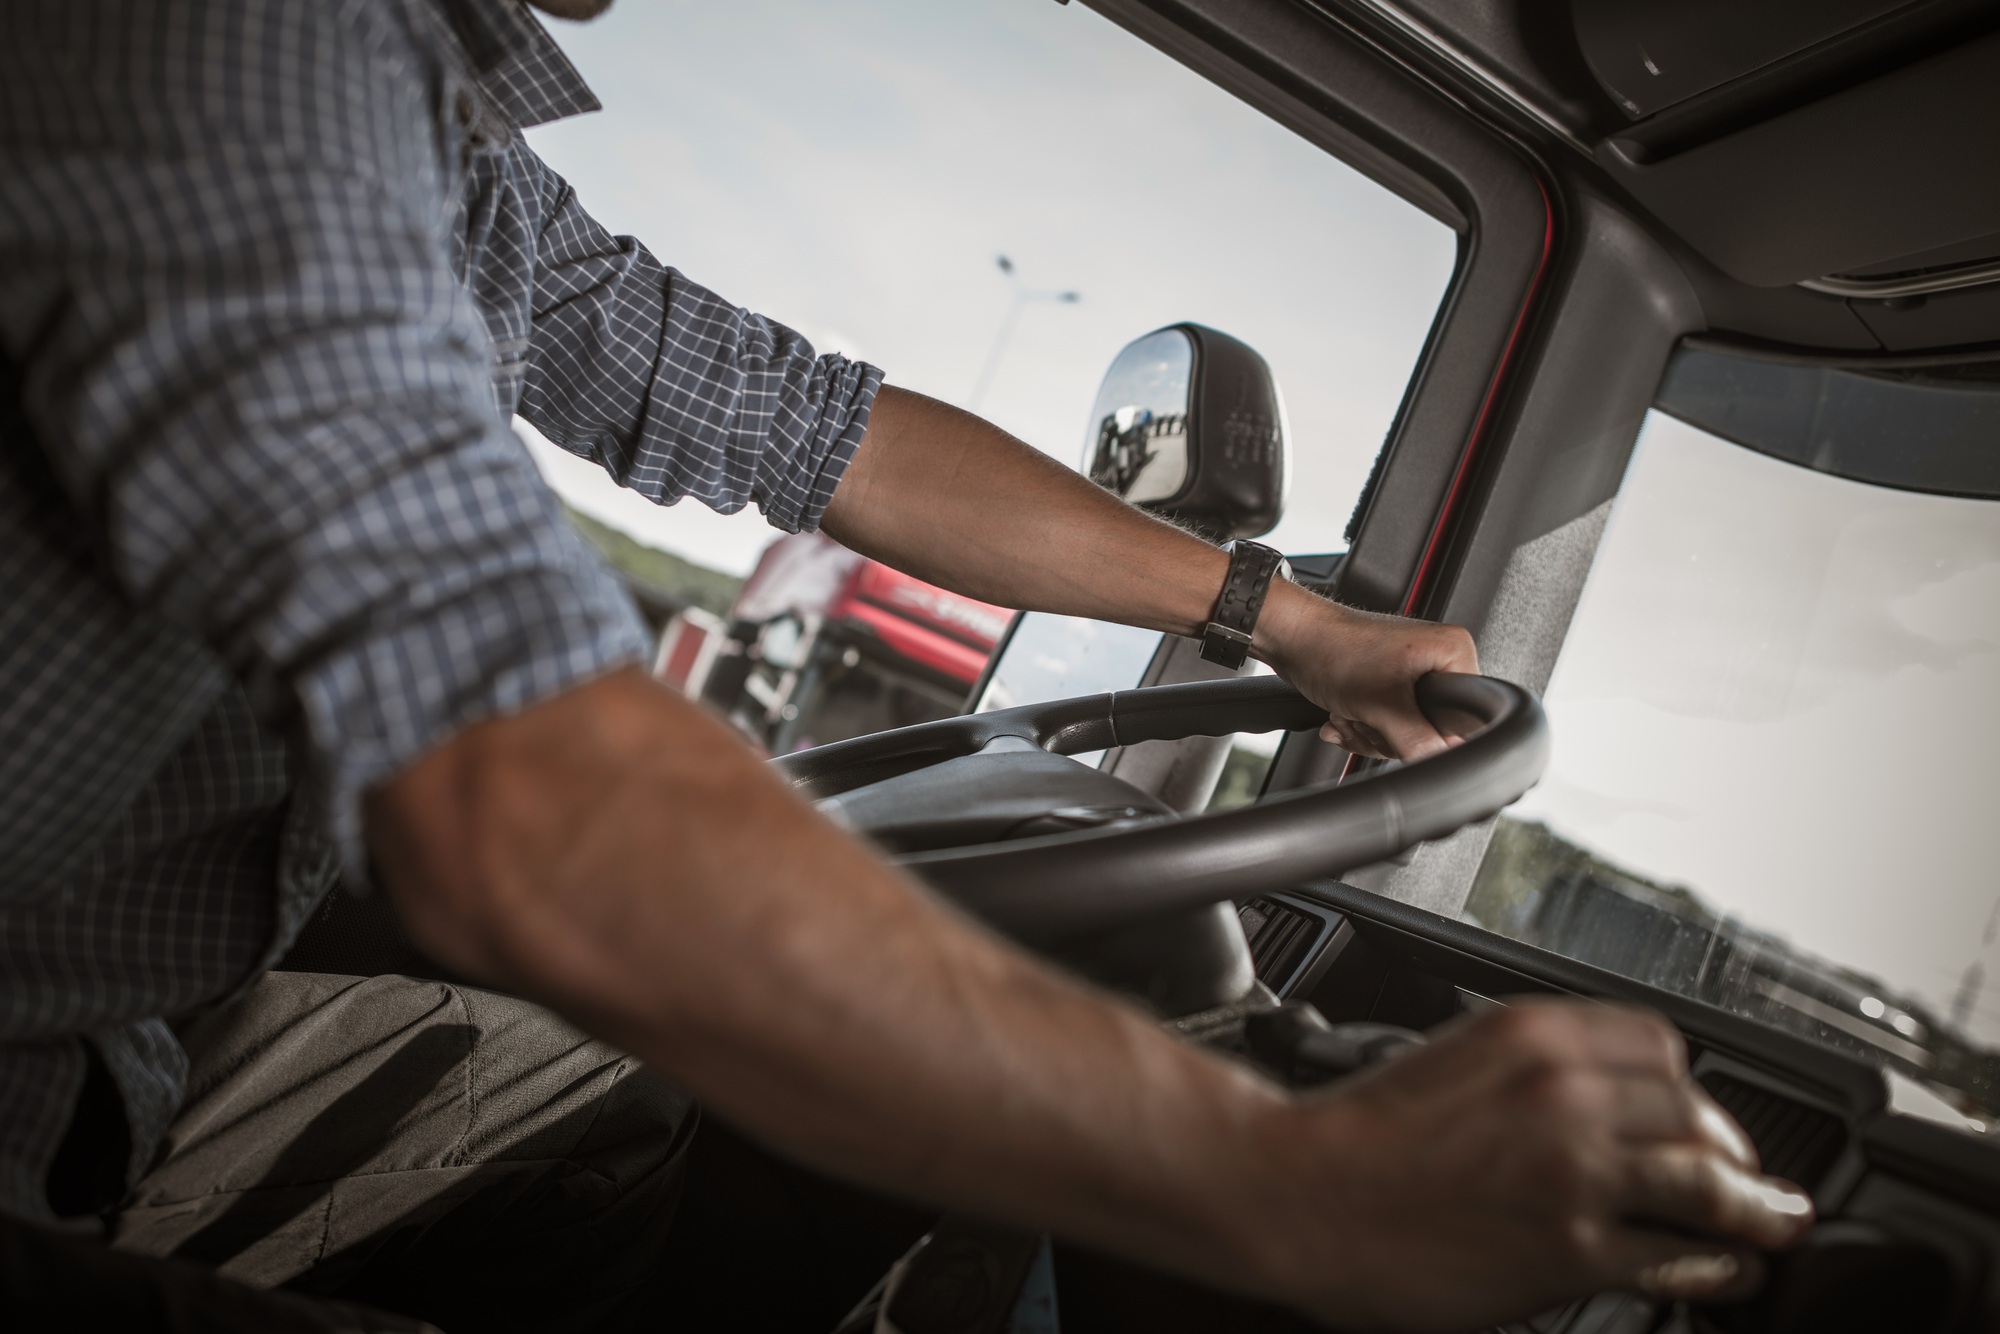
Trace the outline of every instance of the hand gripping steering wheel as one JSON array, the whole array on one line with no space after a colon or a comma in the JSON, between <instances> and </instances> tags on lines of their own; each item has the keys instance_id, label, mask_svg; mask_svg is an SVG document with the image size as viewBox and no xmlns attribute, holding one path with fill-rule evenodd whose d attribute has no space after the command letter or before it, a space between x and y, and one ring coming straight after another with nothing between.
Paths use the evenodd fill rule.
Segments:
<instances>
[{"instance_id":1,"label":"hand gripping steering wheel","mask_svg":"<svg viewBox=\"0 0 2000 1334\"><path fill-rule=\"evenodd\" d=\"M896 858L906 869L1007 935L1034 944L1070 939L1234 898L1241 899L1376 862L1494 814L1526 792L1542 774L1548 751L1546 719L1534 695L1510 683L1474 674L1430 673L1416 683L1417 702L1435 726L1465 736L1462 744L1428 759L1382 770L1346 785L1320 784L1219 813L1186 817L1128 808L1099 827L910 853ZM1030 764L1046 774L1051 758L1153 740L1318 728L1328 715L1278 678L1263 676L1134 689L965 715L834 743L776 760L774 764L806 797L851 799L870 787L978 756Z\"/></svg>"}]
</instances>

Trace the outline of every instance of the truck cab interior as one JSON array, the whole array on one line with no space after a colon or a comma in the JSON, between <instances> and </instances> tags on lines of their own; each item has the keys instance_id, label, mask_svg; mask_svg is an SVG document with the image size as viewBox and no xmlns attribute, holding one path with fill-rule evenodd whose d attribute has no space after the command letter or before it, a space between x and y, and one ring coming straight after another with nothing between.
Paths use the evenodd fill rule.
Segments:
<instances>
[{"instance_id":1,"label":"truck cab interior","mask_svg":"<svg viewBox=\"0 0 2000 1334\"><path fill-rule=\"evenodd\" d=\"M1153 1007L1163 1021L1301 1086L1339 1078L1465 1011L1533 993L1603 998L1659 1010L1685 1033L1696 1077L1747 1129L1766 1165L1812 1193L1822 1221L1750 1303L1705 1309L1605 1293L1511 1328L1538 1331L1968 1331L2000 1328L2000 1143L1985 1130L2000 1107L2000 1070L1949 1021L1879 998L1848 974L1691 920L1634 889L1613 906L1641 904L1670 924L1577 915L1608 881L1575 874L1526 907L1493 888L1511 838L1494 817L1542 775L1552 726L1537 701L1558 670L1645 424L1667 417L1775 470L1994 512L2000 484L2000 6L1963 0L1515 0L1469 7L1432 0L1082 0L1109 19L1453 229L1458 265L1339 552L1290 552L1298 580L1354 606L1454 622L1473 630L1487 679L1430 682L1425 707L1471 740L1439 759L1401 767L1363 762L1316 737L1320 715L1275 678L1216 670L1181 640L1035 614L1015 619L960 716L804 750L773 762L829 813L1007 934ZM1281 392L1256 351L1221 331L1184 323L1138 337L1106 375L1081 462L1099 482L1221 540L1267 532L1286 503L1287 431ZM1025 1308L1042 1244L947 1218L843 1329L1038 1330ZM396 945L356 946L374 927L303 938L294 966L323 967L340 948L392 967ZM1931 911L1921 887L1897 891L1908 912ZM1676 973L1668 956L1692 949L1700 966Z\"/></svg>"}]
</instances>

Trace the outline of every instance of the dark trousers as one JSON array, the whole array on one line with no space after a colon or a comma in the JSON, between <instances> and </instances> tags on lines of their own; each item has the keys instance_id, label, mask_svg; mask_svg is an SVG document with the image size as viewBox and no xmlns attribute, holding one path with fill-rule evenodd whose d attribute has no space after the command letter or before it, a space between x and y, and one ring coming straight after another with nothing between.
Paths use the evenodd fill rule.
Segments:
<instances>
[{"instance_id":1,"label":"dark trousers","mask_svg":"<svg viewBox=\"0 0 2000 1334\"><path fill-rule=\"evenodd\" d=\"M187 1099L154 1167L105 1219L108 1241L0 1220L0 1330L116 1330L147 1334L421 1331L793 1331L826 1334L935 1220L937 1212L860 1189L790 1164L715 1121L693 1136L697 1115L686 1097L635 1062L529 1003L475 988L397 976L271 973L242 998L182 1032L193 1063ZM1075 1334L1276 1333L1303 1329L1294 1317L1102 1257L1058 1247L1057 1280L1064 1329Z\"/></svg>"},{"instance_id":2,"label":"dark trousers","mask_svg":"<svg viewBox=\"0 0 2000 1334\"><path fill-rule=\"evenodd\" d=\"M397 976L271 973L231 1005L202 1017L181 1034L192 1059L188 1095L154 1166L104 1220L109 1243L12 1225L0 1250L6 1288L0 1311L52 1328L200 1329L415 1328L412 1317L452 1331L604 1331L656 1327L661 1264L682 1186L696 1115L688 1098L623 1054L578 1032L536 1005L488 991ZM401 1322L344 1311L317 1298L401 1313ZM24 1293L41 1293L38 1307L18 1307Z\"/></svg>"}]
</instances>

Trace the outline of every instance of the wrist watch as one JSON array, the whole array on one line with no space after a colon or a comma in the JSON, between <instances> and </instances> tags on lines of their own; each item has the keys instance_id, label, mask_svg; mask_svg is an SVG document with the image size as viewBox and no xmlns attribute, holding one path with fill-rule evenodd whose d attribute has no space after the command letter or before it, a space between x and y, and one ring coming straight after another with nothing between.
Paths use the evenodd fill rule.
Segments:
<instances>
[{"instance_id":1,"label":"wrist watch","mask_svg":"<svg viewBox=\"0 0 2000 1334\"><path fill-rule=\"evenodd\" d=\"M1200 655L1204 660L1232 669L1240 668L1245 661L1273 577L1292 580L1290 565L1277 550L1259 543L1239 540L1229 543L1222 549L1230 555L1228 572L1210 620L1200 638Z\"/></svg>"}]
</instances>

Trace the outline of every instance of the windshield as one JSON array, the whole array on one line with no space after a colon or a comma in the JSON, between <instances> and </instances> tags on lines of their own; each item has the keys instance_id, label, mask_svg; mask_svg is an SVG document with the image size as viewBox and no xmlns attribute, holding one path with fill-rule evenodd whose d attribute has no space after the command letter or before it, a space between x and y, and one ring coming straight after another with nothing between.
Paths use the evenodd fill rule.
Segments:
<instances>
[{"instance_id":1,"label":"windshield","mask_svg":"<svg viewBox=\"0 0 2000 1334\"><path fill-rule=\"evenodd\" d=\"M1773 461L1655 412L1645 427L1545 699L1555 748L1544 782L1501 820L1464 912L1480 925L1863 1055L1889 1073L1893 1107L1979 1132L2000 1119L2000 817L2000 503L1892 491Z\"/></svg>"}]
</instances>

